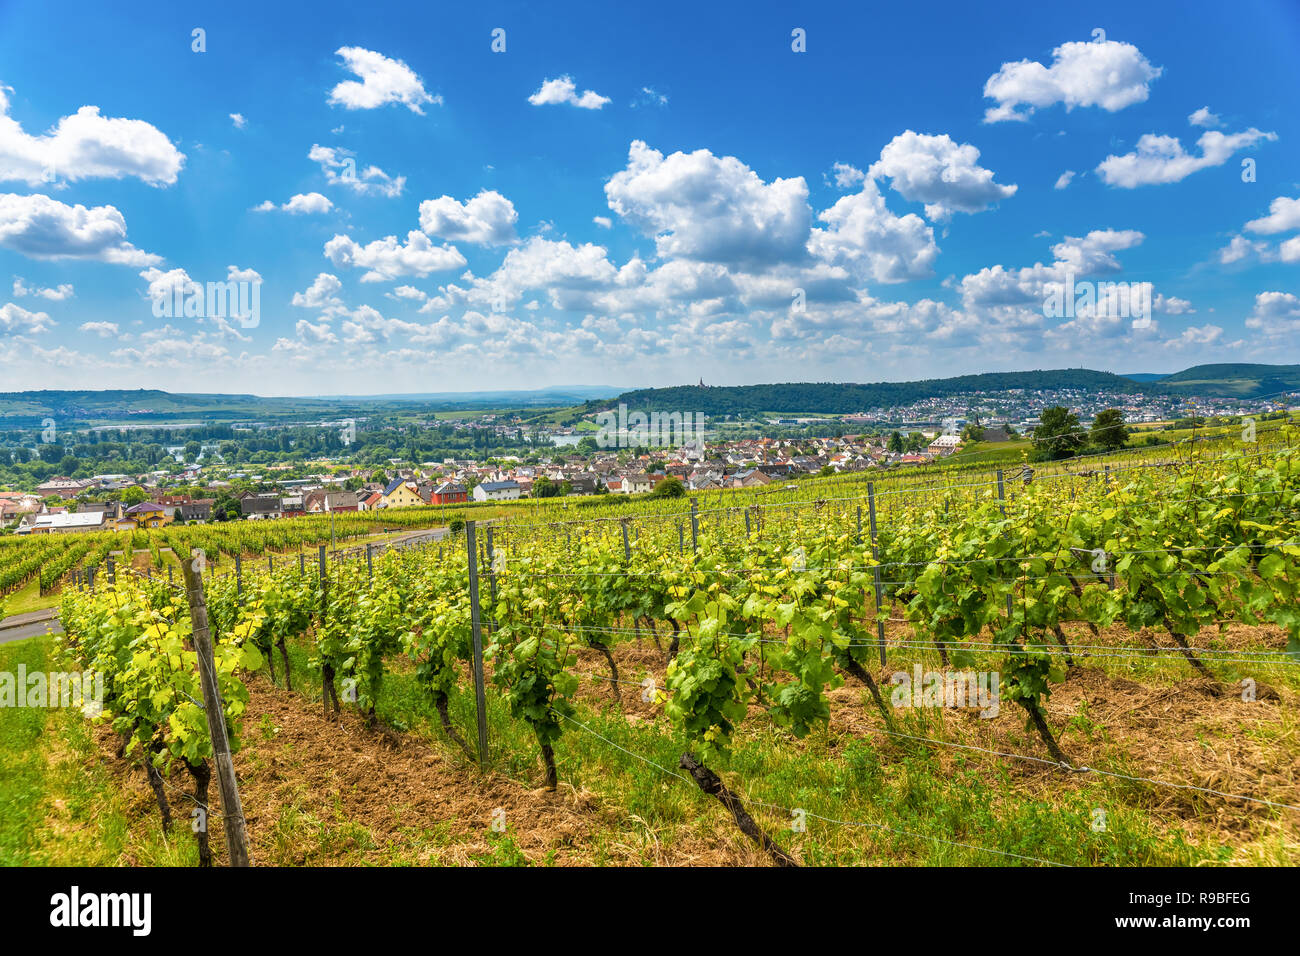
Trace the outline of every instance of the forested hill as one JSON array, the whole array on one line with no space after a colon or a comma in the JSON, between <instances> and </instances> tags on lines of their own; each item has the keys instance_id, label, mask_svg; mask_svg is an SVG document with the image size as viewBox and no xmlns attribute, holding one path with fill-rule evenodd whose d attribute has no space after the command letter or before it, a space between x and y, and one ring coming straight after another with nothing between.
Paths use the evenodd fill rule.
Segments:
<instances>
[{"instance_id":1,"label":"forested hill","mask_svg":"<svg viewBox=\"0 0 1300 956\"><path fill-rule=\"evenodd\" d=\"M1062 369L983 374L908 382L883 382L871 384L802 383L712 387L688 386L635 390L608 401L587 403L590 409L610 408L621 402L631 407L670 411L697 412L713 417L725 415L751 415L763 412L849 414L863 409L907 405L924 399L985 391L1053 389L1071 388L1122 393L1167 393L1164 383L1141 383L1112 373L1083 369Z\"/></svg>"},{"instance_id":2,"label":"forested hill","mask_svg":"<svg viewBox=\"0 0 1300 956\"><path fill-rule=\"evenodd\" d=\"M1192 394L1247 398L1270 396L1286 391L1300 390L1300 365L1226 364L1214 364L1197 366L1162 378L1160 384L1177 391Z\"/></svg>"}]
</instances>

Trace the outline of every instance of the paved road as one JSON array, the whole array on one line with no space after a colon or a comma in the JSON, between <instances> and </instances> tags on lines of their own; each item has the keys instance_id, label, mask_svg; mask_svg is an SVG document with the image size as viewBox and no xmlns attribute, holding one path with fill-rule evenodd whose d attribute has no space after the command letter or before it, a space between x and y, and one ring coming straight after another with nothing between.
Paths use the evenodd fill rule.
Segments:
<instances>
[{"instance_id":1,"label":"paved road","mask_svg":"<svg viewBox=\"0 0 1300 956\"><path fill-rule=\"evenodd\" d=\"M47 633L61 633L62 629L58 620L52 616L15 625L11 623L21 618L32 618L32 614L14 616L6 619L0 625L0 644L23 640L31 637L43 635Z\"/></svg>"}]
</instances>

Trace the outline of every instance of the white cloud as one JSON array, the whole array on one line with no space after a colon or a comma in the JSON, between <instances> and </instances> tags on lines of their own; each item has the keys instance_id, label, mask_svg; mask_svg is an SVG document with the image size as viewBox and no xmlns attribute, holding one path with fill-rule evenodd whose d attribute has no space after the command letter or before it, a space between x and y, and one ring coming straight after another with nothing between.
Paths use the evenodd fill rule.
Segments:
<instances>
[{"instance_id":1,"label":"white cloud","mask_svg":"<svg viewBox=\"0 0 1300 956\"><path fill-rule=\"evenodd\" d=\"M1279 248L1279 258L1285 263L1295 263L1300 262L1300 235L1287 240L1282 243Z\"/></svg>"},{"instance_id":2,"label":"white cloud","mask_svg":"<svg viewBox=\"0 0 1300 956\"><path fill-rule=\"evenodd\" d=\"M316 278L308 289L303 292L293 294L291 302L292 306L303 308L328 310L342 308L342 301L336 296L342 290L342 282L334 275L322 272Z\"/></svg>"},{"instance_id":3,"label":"white cloud","mask_svg":"<svg viewBox=\"0 0 1300 956\"><path fill-rule=\"evenodd\" d=\"M558 78L545 80L537 91L527 99L534 106L568 104L579 108L597 110L610 102L610 98L599 94L592 90L585 90L580 96L576 90L576 85L570 76L566 75Z\"/></svg>"},{"instance_id":4,"label":"white cloud","mask_svg":"<svg viewBox=\"0 0 1300 956\"><path fill-rule=\"evenodd\" d=\"M1069 186L1076 174L1074 170L1066 170L1059 176L1054 185L1054 189L1059 190L1063 190Z\"/></svg>"},{"instance_id":5,"label":"white cloud","mask_svg":"<svg viewBox=\"0 0 1300 956\"><path fill-rule=\"evenodd\" d=\"M344 59L346 68L361 78L361 82L350 80L341 81L331 92L328 101L332 105L339 105L351 110L376 108L391 103L405 104L412 112L423 115L422 104L442 104L442 98L427 93L419 76L403 62L360 47L342 47L335 53Z\"/></svg>"},{"instance_id":6,"label":"white cloud","mask_svg":"<svg viewBox=\"0 0 1300 956\"><path fill-rule=\"evenodd\" d=\"M1217 257L1220 264L1231 264L1245 259L1252 256L1258 257L1261 261L1270 261L1272 256L1267 242L1260 240L1248 240L1241 236L1235 236L1230 241L1228 245L1218 250Z\"/></svg>"},{"instance_id":7,"label":"white cloud","mask_svg":"<svg viewBox=\"0 0 1300 956\"><path fill-rule=\"evenodd\" d=\"M1125 188L1134 188L1144 185L1175 183L1202 169L1221 165L1237 151L1249 147L1262 140L1277 140L1276 134L1252 128L1244 132L1228 135L1212 130L1201 135L1197 142L1202 154L1198 156L1187 153L1177 137L1146 134L1139 139L1136 151L1119 156L1110 155L1096 168L1105 184Z\"/></svg>"},{"instance_id":8,"label":"white cloud","mask_svg":"<svg viewBox=\"0 0 1300 956\"><path fill-rule=\"evenodd\" d=\"M978 165L980 151L972 144L958 144L947 135L927 135L908 130L894 137L882 150L880 160L871 166L866 175L872 178L887 177L893 190L909 200L925 203L926 216L932 220L945 220L955 211L970 213L980 212L1003 199L1014 195L1018 187L1014 185L1001 185L993 182L994 172Z\"/></svg>"},{"instance_id":9,"label":"white cloud","mask_svg":"<svg viewBox=\"0 0 1300 956\"><path fill-rule=\"evenodd\" d=\"M361 194L376 194L390 199L402 194L406 180L405 176L392 177L377 166L371 165L359 171L355 158L348 150L313 145L309 153L309 159L319 164L329 185L344 185Z\"/></svg>"},{"instance_id":10,"label":"white cloud","mask_svg":"<svg viewBox=\"0 0 1300 956\"><path fill-rule=\"evenodd\" d=\"M113 206L86 207L79 204L70 206L40 194L26 195L0 194L0 247L16 251L30 258L47 260L84 259L139 267L161 262L161 257L141 251L126 241L126 223L120 212Z\"/></svg>"},{"instance_id":11,"label":"white cloud","mask_svg":"<svg viewBox=\"0 0 1300 956\"><path fill-rule=\"evenodd\" d=\"M242 114L235 112L228 115L236 129L244 129L248 123L246 119Z\"/></svg>"},{"instance_id":12,"label":"white cloud","mask_svg":"<svg viewBox=\"0 0 1300 956\"><path fill-rule=\"evenodd\" d=\"M1259 332L1269 337L1292 336L1300 332L1300 299L1295 294L1277 291L1269 291L1256 294L1254 311L1245 321L1246 327Z\"/></svg>"},{"instance_id":13,"label":"white cloud","mask_svg":"<svg viewBox=\"0 0 1300 956\"><path fill-rule=\"evenodd\" d=\"M15 277L13 284L13 295L17 297L34 296L44 298L50 301L64 301L74 296L74 288L72 284L62 283L54 288L28 287L22 278Z\"/></svg>"},{"instance_id":14,"label":"white cloud","mask_svg":"<svg viewBox=\"0 0 1300 956\"><path fill-rule=\"evenodd\" d=\"M612 219L604 216L594 216L592 220L595 225L605 229L612 229Z\"/></svg>"},{"instance_id":15,"label":"white cloud","mask_svg":"<svg viewBox=\"0 0 1300 956\"><path fill-rule=\"evenodd\" d=\"M10 334L29 333L41 333L49 331L54 324L47 313L29 311L13 303L9 303L0 307L0 330Z\"/></svg>"},{"instance_id":16,"label":"white cloud","mask_svg":"<svg viewBox=\"0 0 1300 956\"><path fill-rule=\"evenodd\" d=\"M420 228L429 236L472 243L498 245L515 241L515 225L519 217L511 201L496 191L484 190L462 204L447 194L437 199L423 201L419 207Z\"/></svg>"},{"instance_id":17,"label":"white cloud","mask_svg":"<svg viewBox=\"0 0 1300 956\"><path fill-rule=\"evenodd\" d=\"M736 157L718 157L706 149L664 155L638 140L631 143L627 167L614 175L604 187L609 206L619 216L654 239L659 256L719 262L762 264L803 258L811 222L807 185L802 177L765 181Z\"/></svg>"},{"instance_id":18,"label":"white cloud","mask_svg":"<svg viewBox=\"0 0 1300 956\"><path fill-rule=\"evenodd\" d=\"M1244 227L1246 231L1261 234L1272 234L1300 230L1300 198L1277 197L1270 203L1268 216L1247 222Z\"/></svg>"},{"instance_id":19,"label":"white cloud","mask_svg":"<svg viewBox=\"0 0 1300 956\"><path fill-rule=\"evenodd\" d=\"M1210 128L1217 127L1222 125L1220 117L1216 114L1210 111L1208 107L1202 107L1188 116L1188 121L1191 125L1206 128Z\"/></svg>"},{"instance_id":20,"label":"white cloud","mask_svg":"<svg viewBox=\"0 0 1300 956\"><path fill-rule=\"evenodd\" d=\"M841 189L850 189L864 182L867 177L866 173L851 164L840 162L836 162L833 166L833 180L836 186Z\"/></svg>"},{"instance_id":21,"label":"white cloud","mask_svg":"<svg viewBox=\"0 0 1300 956\"><path fill-rule=\"evenodd\" d=\"M72 182L95 178L120 179L132 176L154 186L174 184L185 158L164 134L151 124L141 120L102 117L97 106L83 106L74 115L62 117L49 133L38 136L28 135L17 121L8 116L8 101L4 88L0 86L0 181L11 180L24 182L31 186L61 181Z\"/></svg>"},{"instance_id":22,"label":"white cloud","mask_svg":"<svg viewBox=\"0 0 1300 956\"><path fill-rule=\"evenodd\" d=\"M98 335L101 338L111 338L119 335L119 328L116 323L101 321L93 321L84 323L79 326L79 331L88 334Z\"/></svg>"},{"instance_id":23,"label":"white cloud","mask_svg":"<svg viewBox=\"0 0 1300 956\"><path fill-rule=\"evenodd\" d=\"M998 71L985 82L984 96L998 103L987 109L984 119L988 123L1012 120L1024 120L1037 109L1061 103L1069 110L1081 106L1095 106L1113 112L1148 99L1150 82L1161 75L1163 69L1152 66L1135 45L1103 39L1099 42L1067 42L1053 50L1051 67L1031 60L1004 63Z\"/></svg>"},{"instance_id":24,"label":"white cloud","mask_svg":"<svg viewBox=\"0 0 1300 956\"><path fill-rule=\"evenodd\" d=\"M329 212L333 207L333 203L325 196L316 192L293 195L288 202L280 208L292 214L321 214Z\"/></svg>"},{"instance_id":25,"label":"white cloud","mask_svg":"<svg viewBox=\"0 0 1300 956\"><path fill-rule=\"evenodd\" d=\"M362 282L385 281L411 275L423 277L434 271L442 271L464 267L468 262L455 247L450 245L434 246L424 233L413 230L408 233L406 244L402 244L394 235L362 246L347 236L335 235L324 247L324 255L337 266L369 269L362 277Z\"/></svg>"},{"instance_id":26,"label":"white cloud","mask_svg":"<svg viewBox=\"0 0 1300 956\"><path fill-rule=\"evenodd\" d=\"M818 218L829 227L812 229L808 245L810 253L829 264L843 266L860 277L886 283L899 282L931 276L939 250L934 241L933 231L920 216L911 213L897 218L888 208L876 182L868 178L860 192L842 197L830 208L820 213Z\"/></svg>"}]
</instances>

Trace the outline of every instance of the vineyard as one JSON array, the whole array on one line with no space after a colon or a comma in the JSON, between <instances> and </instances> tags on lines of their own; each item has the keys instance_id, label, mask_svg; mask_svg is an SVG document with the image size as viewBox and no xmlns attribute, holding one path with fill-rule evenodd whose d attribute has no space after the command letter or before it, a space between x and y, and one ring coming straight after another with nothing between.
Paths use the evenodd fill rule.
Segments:
<instances>
[{"instance_id":1,"label":"vineyard","mask_svg":"<svg viewBox=\"0 0 1300 956\"><path fill-rule=\"evenodd\" d=\"M1248 442L1190 442L1110 459L1101 467L1071 461L1035 471L941 476L794 488L778 494L610 504L573 518L574 508L522 508L444 541L406 549L359 548L232 572L212 566L216 556L291 550L321 539L321 528L175 529L163 541L201 573L229 742L257 801L261 756L271 715L293 726L298 748L376 748L380 761L348 793L400 778L408 752L428 740L484 819L464 822L524 860L580 852L553 834L556 813L606 837L599 862L719 860L784 864L843 862L1110 865L1296 861L1300 751L1294 714L1300 656L1300 453L1290 426ZM101 747L142 770L162 825L170 831L177 801L207 813L214 752L205 722L186 587L122 568L113 580L64 588L62 657L104 677ZM283 806L249 819L253 857L283 859ZM97 556L104 544L85 540L52 557L34 551L13 567L66 569ZM198 863L222 856L198 830ZM510 821L500 823L490 801L511 802ZM365 526L340 521L338 538Z\"/></svg>"}]
</instances>

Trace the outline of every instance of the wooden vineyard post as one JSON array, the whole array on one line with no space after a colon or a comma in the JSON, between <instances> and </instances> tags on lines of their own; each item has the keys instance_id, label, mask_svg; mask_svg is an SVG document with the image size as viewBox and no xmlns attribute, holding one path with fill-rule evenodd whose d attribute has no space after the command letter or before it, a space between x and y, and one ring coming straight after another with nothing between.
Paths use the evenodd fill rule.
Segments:
<instances>
[{"instance_id":1,"label":"wooden vineyard post","mask_svg":"<svg viewBox=\"0 0 1300 956\"><path fill-rule=\"evenodd\" d=\"M116 576L114 558L111 555L107 557L107 576L109 585L113 587L116 583Z\"/></svg>"},{"instance_id":2,"label":"wooden vineyard post","mask_svg":"<svg viewBox=\"0 0 1300 956\"><path fill-rule=\"evenodd\" d=\"M751 535L751 519L748 507L745 511L745 530L747 540Z\"/></svg>"},{"instance_id":3,"label":"wooden vineyard post","mask_svg":"<svg viewBox=\"0 0 1300 956\"><path fill-rule=\"evenodd\" d=\"M698 512L698 499L693 496L690 500L690 512L692 543L693 551L698 551L698 533L699 529Z\"/></svg>"},{"instance_id":4,"label":"wooden vineyard post","mask_svg":"<svg viewBox=\"0 0 1300 956\"><path fill-rule=\"evenodd\" d=\"M879 551L877 543L877 528L874 489L874 482L868 481L868 488L869 530L871 542L873 561L873 577L875 600L877 615L877 638L879 658L882 668L886 663L885 634L884 622L878 619L883 605L883 590L881 574L879 564ZM860 507L859 509L859 525L860 523Z\"/></svg>"},{"instance_id":5,"label":"wooden vineyard post","mask_svg":"<svg viewBox=\"0 0 1300 956\"><path fill-rule=\"evenodd\" d=\"M476 522L471 520L465 524L471 609L473 665L477 722L478 750L480 769L486 770L488 753L487 723L481 619L476 548Z\"/></svg>"},{"instance_id":6,"label":"wooden vineyard post","mask_svg":"<svg viewBox=\"0 0 1300 956\"><path fill-rule=\"evenodd\" d=\"M684 531L682 523L677 521L677 526L679 541L679 554L684 553Z\"/></svg>"},{"instance_id":7,"label":"wooden vineyard post","mask_svg":"<svg viewBox=\"0 0 1300 956\"><path fill-rule=\"evenodd\" d=\"M274 555L268 555L268 571L272 573L274 572Z\"/></svg>"},{"instance_id":8,"label":"wooden vineyard post","mask_svg":"<svg viewBox=\"0 0 1300 956\"><path fill-rule=\"evenodd\" d=\"M369 579L373 580L373 543L367 543L366 548L366 559Z\"/></svg>"},{"instance_id":9,"label":"wooden vineyard post","mask_svg":"<svg viewBox=\"0 0 1300 956\"><path fill-rule=\"evenodd\" d=\"M1005 503L1004 478L1003 471L999 468L996 473L997 483L997 490L1001 515L1005 520L1006 514ZM1014 610L1013 601L1013 594L1009 592L1006 600L1008 623L1010 625Z\"/></svg>"},{"instance_id":10,"label":"wooden vineyard post","mask_svg":"<svg viewBox=\"0 0 1300 956\"><path fill-rule=\"evenodd\" d=\"M300 573L305 573L305 552L300 552L299 556L300 560Z\"/></svg>"},{"instance_id":11,"label":"wooden vineyard post","mask_svg":"<svg viewBox=\"0 0 1300 956\"><path fill-rule=\"evenodd\" d=\"M236 554L235 561L236 585L236 593L238 599L242 599L242 561L240 556Z\"/></svg>"},{"instance_id":12,"label":"wooden vineyard post","mask_svg":"<svg viewBox=\"0 0 1300 956\"><path fill-rule=\"evenodd\" d=\"M247 867L251 865L248 852L246 826L232 761L222 699L216 673L201 572L194 567L194 561L182 561L182 569L191 616L193 645L197 655L204 708L217 771L218 783L224 822L223 828L232 867Z\"/></svg>"},{"instance_id":13,"label":"wooden vineyard post","mask_svg":"<svg viewBox=\"0 0 1300 956\"><path fill-rule=\"evenodd\" d=\"M321 628L324 629L328 611L328 583L326 546L321 544L318 551L318 570L321 595ZM328 719L330 712L334 673L331 663L322 663L322 696L324 717Z\"/></svg>"},{"instance_id":14,"label":"wooden vineyard post","mask_svg":"<svg viewBox=\"0 0 1300 956\"><path fill-rule=\"evenodd\" d=\"M621 526L625 560L629 565L631 561L631 549L629 537L628 520L629 519L625 518L620 522Z\"/></svg>"}]
</instances>

